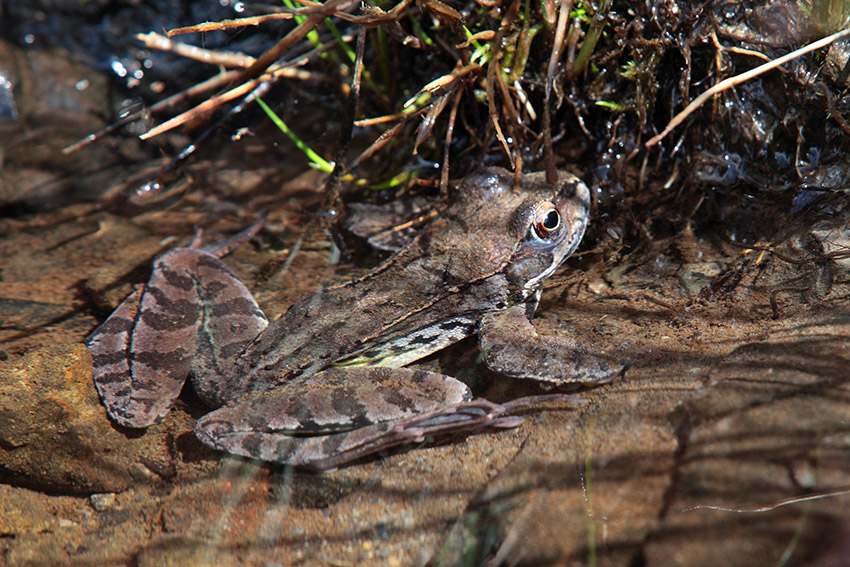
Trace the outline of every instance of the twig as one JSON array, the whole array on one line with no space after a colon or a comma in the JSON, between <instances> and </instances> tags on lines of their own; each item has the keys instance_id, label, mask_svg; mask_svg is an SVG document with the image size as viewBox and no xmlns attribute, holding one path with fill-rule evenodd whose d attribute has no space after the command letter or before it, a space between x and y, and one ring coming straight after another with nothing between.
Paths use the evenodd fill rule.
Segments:
<instances>
[{"instance_id":1,"label":"twig","mask_svg":"<svg viewBox=\"0 0 850 567\"><path fill-rule=\"evenodd\" d=\"M732 508L715 505L703 505L691 506L682 511L709 510L739 513L760 513L769 512L781 507L800 503L846 495L850 493L850 489L843 488L832 491L817 493L798 497L794 497L781 500L773 504L752 508Z\"/></svg>"},{"instance_id":2,"label":"twig","mask_svg":"<svg viewBox=\"0 0 850 567\"><path fill-rule=\"evenodd\" d=\"M850 135L850 125L840 112L835 106L827 84L821 80L818 85L823 91L826 100L829 116L832 117L846 134Z\"/></svg>"},{"instance_id":3,"label":"twig","mask_svg":"<svg viewBox=\"0 0 850 567\"><path fill-rule=\"evenodd\" d=\"M221 65L227 68L243 68L251 65L256 61L254 57L242 53L211 50L172 40L161 34L154 32L150 32L146 34L138 33L134 37L150 49L170 52L185 58L215 65Z\"/></svg>"},{"instance_id":4,"label":"twig","mask_svg":"<svg viewBox=\"0 0 850 567\"><path fill-rule=\"evenodd\" d=\"M502 19L500 26L492 43L492 53L488 66L485 86L486 86L489 116L494 127L497 138L502 146L507 158L511 159L513 157L507 140L503 133L499 120L499 115L496 110L494 87L496 80L496 73L501 71L499 68L503 54L501 52L502 38L513 22L518 12L520 5L519 0L513 0Z\"/></svg>"},{"instance_id":5,"label":"twig","mask_svg":"<svg viewBox=\"0 0 850 567\"><path fill-rule=\"evenodd\" d=\"M801 56L826 46L850 34L850 27L831 35L762 65L744 73L731 77L716 84L700 95L689 104L669 122L663 131L646 142L644 147L651 148L664 138L698 108L714 95L737 85L745 82Z\"/></svg>"},{"instance_id":6,"label":"twig","mask_svg":"<svg viewBox=\"0 0 850 567\"><path fill-rule=\"evenodd\" d=\"M230 90L219 95L213 96L189 110L170 119L140 135L140 139L145 140L159 135L206 113L225 103L245 95L264 82L292 73L292 69L281 68L276 71L241 84Z\"/></svg>"},{"instance_id":7,"label":"twig","mask_svg":"<svg viewBox=\"0 0 850 567\"><path fill-rule=\"evenodd\" d=\"M568 26L569 17L572 7L572 0L561 0L555 36L547 70L547 78L545 88L543 116L544 151L544 161L547 180L553 187L558 178L554 157L553 144L551 134L551 96L556 69L561 56L562 49Z\"/></svg>"},{"instance_id":8,"label":"twig","mask_svg":"<svg viewBox=\"0 0 850 567\"><path fill-rule=\"evenodd\" d=\"M448 194L449 168L450 151L454 128L455 123L460 102L463 94L459 90L455 93L447 127L444 146L443 165L441 172L440 185L440 193L443 197Z\"/></svg>"},{"instance_id":9,"label":"twig","mask_svg":"<svg viewBox=\"0 0 850 567\"><path fill-rule=\"evenodd\" d=\"M243 18L234 19L230 19L214 22L207 22L169 30L165 33L168 38L178 35L197 33L203 33L213 31L222 31L238 27L257 26L265 22L289 19L293 19L296 14L302 14L306 11L303 9L299 10L287 10L283 12Z\"/></svg>"}]
</instances>

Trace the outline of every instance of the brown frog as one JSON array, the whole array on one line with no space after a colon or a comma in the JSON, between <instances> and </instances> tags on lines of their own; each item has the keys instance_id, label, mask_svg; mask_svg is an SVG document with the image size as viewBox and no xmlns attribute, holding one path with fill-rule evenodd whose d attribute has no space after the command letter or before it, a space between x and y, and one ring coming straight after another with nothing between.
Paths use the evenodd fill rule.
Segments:
<instances>
[{"instance_id":1,"label":"brown frog","mask_svg":"<svg viewBox=\"0 0 850 567\"><path fill-rule=\"evenodd\" d=\"M189 374L197 394L215 410L198 420L194 433L208 446L248 457L318 469L329 469L351 460L437 433L515 426L521 420L506 413L539 400L528 397L501 405L471 399L468 386L450 376L403 367L477 332L486 365L504 374L552 383L597 383L609 380L620 368L588 353L570 338L539 336L530 321L543 283L579 245L588 221L591 193L580 179L563 171L554 188L541 172L523 175L518 186L512 186L513 175L502 169L492 167L466 177L450 207L385 263L364 277L305 296L270 325L248 290L220 260L224 248L177 248L158 255L145 290L128 298L85 341L93 357L95 384L112 420L126 427L143 428L161 419L173 404Z\"/></svg>"}]
</instances>

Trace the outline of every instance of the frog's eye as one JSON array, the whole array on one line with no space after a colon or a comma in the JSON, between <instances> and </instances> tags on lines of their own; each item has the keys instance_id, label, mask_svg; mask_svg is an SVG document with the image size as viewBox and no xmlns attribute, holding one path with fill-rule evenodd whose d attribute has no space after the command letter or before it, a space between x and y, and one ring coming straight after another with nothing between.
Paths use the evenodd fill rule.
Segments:
<instances>
[{"instance_id":1,"label":"frog's eye","mask_svg":"<svg viewBox=\"0 0 850 567\"><path fill-rule=\"evenodd\" d=\"M549 202L544 202L537 205L534 217L534 221L532 227L537 237L543 240L547 240L551 238L553 234L558 231L561 226L561 215L555 206Z\"/></svg>"}]
</instances>

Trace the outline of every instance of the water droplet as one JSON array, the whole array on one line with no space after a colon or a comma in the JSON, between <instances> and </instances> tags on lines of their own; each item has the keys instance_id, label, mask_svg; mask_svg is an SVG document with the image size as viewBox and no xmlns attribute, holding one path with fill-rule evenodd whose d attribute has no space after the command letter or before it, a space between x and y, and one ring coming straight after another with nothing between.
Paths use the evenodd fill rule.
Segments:
<instances>
[{"instance_id":1,"label":"water droplet","mask_svg":"<svg viewBox=\"0 0 850 567\"><path fill-rule=\"evenodd\" d=\"M163 188L160 182L154 180L146 183L139 187L136 191L136 197L143 198L149 196L154 195L162 191Z\"/></svg>"},{"instance_id":2,"label":"water droplet","mask_svg":"<svg viewBox=\"0 0 850 567\"><path fill-rule=\"evenodd\" d=\"M114 60L111 64L112 70L120 77L126 77L128 73L126 68L119 60Z\"/></svg>"}]
</instances>

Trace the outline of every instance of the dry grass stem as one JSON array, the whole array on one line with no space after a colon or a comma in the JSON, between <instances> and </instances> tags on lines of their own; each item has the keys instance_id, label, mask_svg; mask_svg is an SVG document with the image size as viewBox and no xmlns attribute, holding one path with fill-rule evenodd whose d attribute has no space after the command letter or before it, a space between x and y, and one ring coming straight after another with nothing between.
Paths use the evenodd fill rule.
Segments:
<instances>
[{"instance_id":1,"label":"dry grass stem","mask_svg":"<svg viewBox=\"0 0 850 567\"><path fill-rule=\"evenodd\" d=\"M733 508L711 505L699 505L689 507L682 511L708 510L721 511L739 513L760 513L769 512L785 506L817 500L831 498L850 494L850 489L843 488L837 490L784 499L772 504L755 508Z\"/></svg>"},{"instance_id":2,"label":"dry grass stem","mask_svg":"<svg viewBox=\"0 0 850 567\"><path fill-rule=\"evenodd\" d=\"M500 26L493 40L491 58L489 62L486 80L486 89L489 113L497 138L501 144L506 156L514 164L518 163L512 155L509 144L502 130L499 119L499 115L496 108L494 86L497 75L501 77L501 69L502 53L500 48L505 31L510 29L512 24L518 13L520 5L520 0L513 0L509 8L505 13Z\"/></svg>"},{"instance_id":3,"label":"dry grass stem","mask_svg":"<svg viewBox=\"0 0 850 567\"><path fill-rule=\"evenodd\" d=\"M556 25L554 42L548 65L544 97L543 120L545 167L547 178L550 183L554 183L558 176L554 159L551 132L551 94L553 90L554 78L561 55L561 51L565 38L572 5L572 0L561 0L559 8L557 25Z\"/></svg>"},{"instance_id":4,"label":"dry grass stem","mask_svg":"<svg viewBox=\"0 0 850 567\"><path fill-rule=\"evenodd\" d=\"M284 77L297 78L310 78L310 73L289 68L282 68L244 83L219 95L213 96L189 110L178 115L140 135L140 139L146 140L173 129L189 121L204 115L214 110L223 104L246 95L252 90L264 83Z\"/></svg>"},{"instance_id":5,"label":"dry grass stem","mask_svg":"<svg viewBox=\"0 0 850 567\"><path fill-rule=\"evenodd\" d=\"M438 78L425 85L412 97L404 103L403 108L409 108L424 92L432 92L440 88L451 86L455 81L470 73L478 73L482 68L476 64L470 64L459 68L449 74Z\"/></svg>"},{"instance_id":6,"label":"dry grass stem","mask_svg":"<svg viewBox=\"0 0 850 567\"><path fill-rule=\"evenodd\" d=\"M471 46L472 42L477 41L489 41L495 38L496 32L492 30L488 30L476 33L471 36L465 41L454 46L458 49L465 49Z\"/></svg>"},{"instance_id":7,"label":"dry grass stem","mask_svg":"<svg viewBox=\"0 0 850 567\"><path fill-rule=\"evenodd\" d=\"M135 38L140 41L148 48L172 53L185 58L209 64L220 65L226 68L243 68L248 67L254 63L256 59L252 56L240 53L211 50L183 43L178 41L174 41L163 35L155 32L150 32L146 34L136 34Z\"/></svg>"},{"instance_id":8,"label":"dry grass stem","mask_svg":"<svg viewBox=\"0 0 850 567\"><path fill-rule=\"evenodd\" d=\"M692 113L713 96L735 86L743 83L792 60L826 46L850 34L850 27L833 34L748 71L721 81L697 97L670 121L663 131L646 142L645 147L650 148L662 140L675 128L679 125Z\"/></svg>"},{"instance_id":9,"label":"dry grass stem","mask_svg":"<svg viewBox=\"0 0 850 567\"><path fill-rule=\"evenodd\" d=\"M201 33L213 31L222 31L239 27L255 26L272 21L285 20L294 18L296 14L301 13L301 10L288 11L244 18L223 20L216 22L207 22L174 29L166 31L166 37L170 38L177 35L182 35L194 33Z\"/></svg>"}]
</instances>

